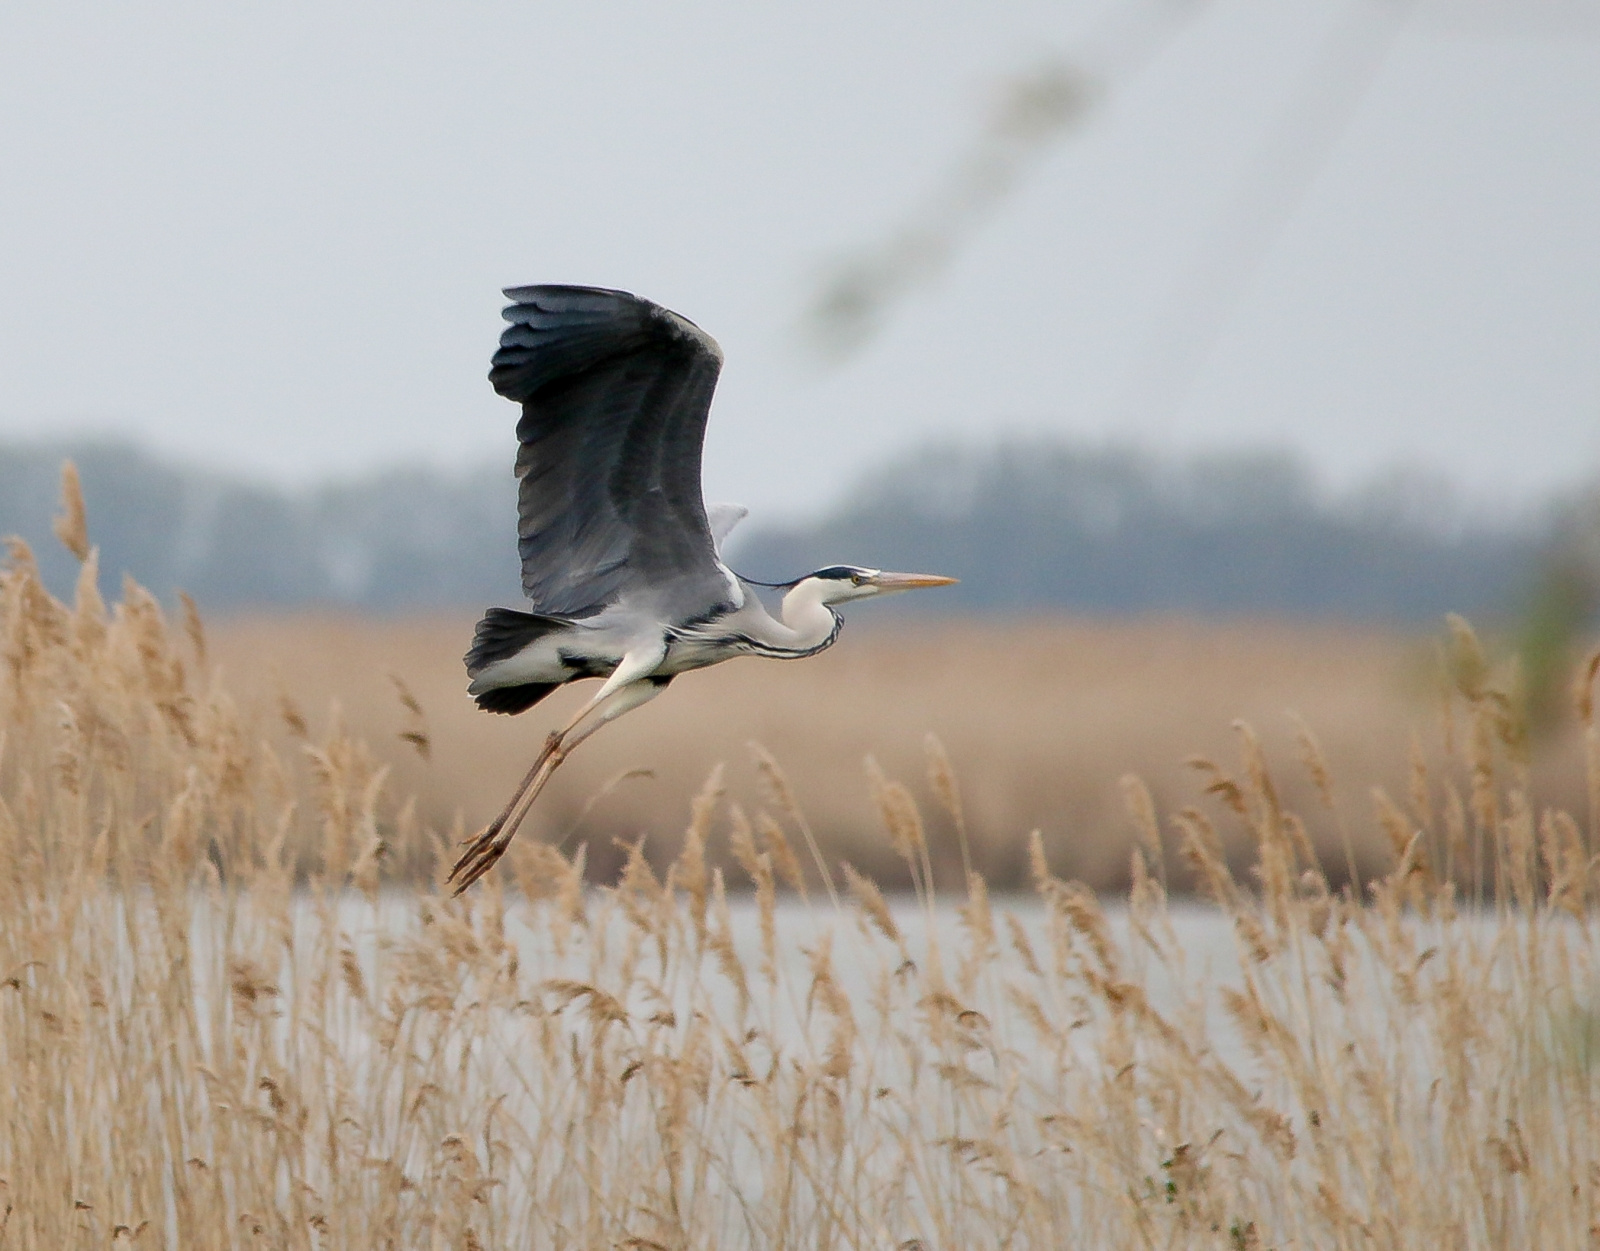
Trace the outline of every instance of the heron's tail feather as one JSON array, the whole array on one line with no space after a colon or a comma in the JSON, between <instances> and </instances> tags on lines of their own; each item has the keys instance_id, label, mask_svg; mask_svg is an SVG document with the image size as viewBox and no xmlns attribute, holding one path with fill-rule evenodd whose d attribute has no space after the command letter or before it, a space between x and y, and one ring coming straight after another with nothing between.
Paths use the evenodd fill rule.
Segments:
<instances>
[{"instance_id":1,"label":"heron's tail feather","mask_svg":"<svg viewBox=\"0 0 1600 1251\"><path fill-rule=\"evenodd\" d=\"M566 618L530 613L499 607L490 607L477 625L472 645L464 658L469 677L475 677L492 663L513 657L529 645L550 632L568 627L570 623Z\"/></svg>"},{"instance_id":2,"label":"heron's tail feather","mask_svg":"<svg viewBox=\"0 0 1600 1251\"><path fill-rule=\"evenodd\" d=\"M494 687L477 694L475 698L478 707L486 711L508 714L518 714L532 707L560 685L556 683L529 683L507 687Z\"/></svg>"}]
</instances>

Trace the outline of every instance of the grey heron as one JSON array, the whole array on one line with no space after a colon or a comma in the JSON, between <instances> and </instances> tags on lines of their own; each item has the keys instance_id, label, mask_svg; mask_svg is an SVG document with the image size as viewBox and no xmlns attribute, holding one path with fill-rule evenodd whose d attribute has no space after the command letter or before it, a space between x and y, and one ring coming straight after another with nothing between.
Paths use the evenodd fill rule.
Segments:
<instances>
[{"instance_id":1,"label":"grey heron","mask_svg":"<svg viewBox=\"0 0 1600 1251\"><path fill-rule=\"evenodd\" d=\"M814 655L835 643L841 624L835 606L887 593L952 583L952 578L833 564L782 584L759 584L736 575L721 558L722 542L747 510L734 505L704 506L701 484L702 440L723 355L712 337L680 315L623 291L575 286L539 285L507 289L507 323L488 376L497 393L523 406L518 428L519 538L523 590L534 611L488 608L465 658L471 693L482 710L521 714L565 683L592 677L604 681L563 728L549 734L532 766L499 816L469 842L449 875L459 895L499 860L534 800L567 755L599 728L656 697L678 674L743 655L792 659ZM756 586L772 586L783 594L776 616L763 605Z\"/></svg>"}]
</instances>

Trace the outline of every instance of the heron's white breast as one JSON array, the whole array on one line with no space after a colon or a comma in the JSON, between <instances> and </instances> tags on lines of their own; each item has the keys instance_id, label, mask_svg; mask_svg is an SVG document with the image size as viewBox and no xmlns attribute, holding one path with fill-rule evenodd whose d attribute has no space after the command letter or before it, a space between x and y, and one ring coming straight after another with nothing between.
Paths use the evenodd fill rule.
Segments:
<instances>
[{"instance_id":1,"label":"heron's white breast","mask_svg":"<svg viewBox=\"0 0 1600 1251\"><path fill-rule=\"evenodd\" d=\"M713 636L686 632L671 636L666 656L658 672L674 675L718 663L736 656L750 654L750 649L740 641L724 635Z\"/></svg>"}]
</instances>

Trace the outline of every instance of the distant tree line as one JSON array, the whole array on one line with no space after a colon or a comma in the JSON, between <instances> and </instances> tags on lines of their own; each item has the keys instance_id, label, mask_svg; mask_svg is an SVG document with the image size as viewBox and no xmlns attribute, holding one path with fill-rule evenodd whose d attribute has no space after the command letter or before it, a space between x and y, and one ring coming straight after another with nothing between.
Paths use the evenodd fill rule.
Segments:
<instances>
[{"instance_id":1,"label":"distant tree line","mask_svg":"<svg viewBox=\"0 0 1600 1251\"><path fill-rule=\"evenodd\" d=\"M287 491L212 472L172 465L131 445L0 446L0 535L17 534L29 540L52 589L70 588L77 566L51 535L51 519L58 506L61 461L70 456L79 469L92 541L100 550L102 577L118 580L127 573L164 597L185 589L205 608L227 611L269 607L341 606L380 611L456 607L499 599L509 602L519 595L514 523L516 490L508 465L455 473L419 468L394 470L301 491Z\"/></svg>"},{"instance_id":2,"label":"distant tree line","mask_svg":"<svg viewBox=\"0 0 1600 1251\"><path fill-rule=\"evenodd\" d=\"M1084 449L1041 441L1003 445L980 452L954 447L924 449L876 472L850 505L816 525L754 532L736 552L742 571L757 578L846 559L960 577L961 585L940 594L943 605L972 610L1067 610L1090 613L1257 614L1381 621L1425 621L1450 611L1491 617L1516 611L1541 565L1556 513L1537 523L1474 521L1437 481L1397 476L1350 497L1329 499L1300 464L1287 456L1235 454L1177 461L1119 449Z\"/></svg>"},{"instance_id":3,"label":"distant tree line","mask_svg":"<svg viewBox=\"0 0 1600 1251\"><path fill-rule=\"evenodd\" d=\"M747 522L730 543L729 560L745 575L775 582L839 560L958 576L962 584L939 596L907 597L907 611L1263 614L1382 621L1423 621L1450 611L1489 617L1513 612L1534 583L1558 523L1474 522L1438 488L1400 479L1353 497L1329 499L1298 464L1284 457L1235 455L1178 461L1129 451L1039 441L986 448L924 448L875 469L832 515L785 529ZM506 465L456 473L420 468L390 471L294 493L164 462L133 446L103 444L0 446L0 534L20 534L34 546L49 583L65 592L76 572L73 560L50 535L63 457L76 460L107 584L127 573L164 596L183 588L211 611L324 606L391 612L517 602L515 483Z\"/></svg>"}]
</instances>

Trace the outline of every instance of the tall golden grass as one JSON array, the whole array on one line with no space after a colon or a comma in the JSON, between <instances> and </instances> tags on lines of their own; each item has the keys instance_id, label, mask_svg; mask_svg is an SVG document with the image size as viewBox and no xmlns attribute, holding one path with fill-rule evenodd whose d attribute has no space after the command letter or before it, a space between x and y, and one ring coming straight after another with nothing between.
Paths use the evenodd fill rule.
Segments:
<instances>
[{"instance_id":1,"label":"tall golden grass","mask_svg":"<svg viewBox=\"0 0 1600 1251\"><path fill-rule=\"evenodd\" d=\"M176 628L136 585L109 609L95 590L93 554L72 606L53 600L19 545L0 584L0 1060L10 1092L0 1111L0 1246L733 1248L1246 1247L1588 1247L1597 1233L1595 837L1600 785L1593 661L1580 688L1590 808L1580 819L1537 803L1514 699L1458 625L1450 729L1437 763L1417 753L1405 788L1377 804L1391 862L1365 890L1336 892L1253 733L1239 729L1237 765L1203 762L1195 802L1165 814L1137 779L1121 780L1135 845L1125 912L1054 874L1040 838L1027 845L1033 898L996 906L976 873L945 903L922 814L908 785L880 773L871 783L886 843L917 887L917 904L891 908L869 878L812 854L798 800L774 763L763 811L734 802L714 773L693 803L679 855L660 873L635 848L611 887L585 889L581 862L525 837L511 874L462 899L384 888L393 865L441 857L441 838L391 795L374 752L335 727L278 751L215 679L197 614ZM1201 884L1230 959L1210 977L1198 965L1193 918L1166 902L1172 848ZM955 831L964 827L960 786L936 743L927 756L928 790ZM1309 735L1302 767L1313 803L1338 804L1336 785ZM754 901L734 903L710 852L725 840ZM1235 875L1221 851L1233 831L1254 847L1249 875Z\"/></svg>"},{"instance_id":2,"label":"tall golden grass","mask_svg":"<svg viewBox=\"0 0 1600 1251\"><path fill-rule=\"evenodd\" d=\"M612 881L630 844L643 834L652 866L661 873L682 845L683 813L711 769L722 762L729 796L749 810L771 805L755 742L783 765L816 839L831 858L847 858L887 888L910 889L905 866L881 838L866 757L906 783L929 814L936 883L959 891L965 872L954 831L924 775L923 742L931 731L942 742L961 780L970 863L998 890L1030 889L1025 834L1037 827L1057 871L1102 890L1127 891L1131 842L1118 778L1138 772L1162 808L1186 804L1198 775L1188 760L1233 753L1235 719L1253 725L1270 760L1295 761L1304 725L1312 727L1328 763L1340 821L1300 769L1279 776L1284 801L1304 815L1308 836L1342 886L1348 840L1362 878L1384 872L1388 839L1370 819L1372 787L1404 792L1414 751L1432 766L1443 766L1438 641L1418 631L1298 623L1165 621L886 622L866 609L852 617L837 648L801 663L743 660L686 676L654 703L609 727L567 761L532 812L528 832L571 849L586 841L590 880ZM590 690L561 691L521 718L485 715L468 698L460 658L471 626L466 613L453 620L372 619L306 615L211 622L209 660L278 751L296 755L307 724L324 735L335 722L382 750L397 792L416 797L418 817L430 825L481 828L502 806L549 730L563 723ZM1547 802L1571 808L1584 802L1582 742L1570 712L1541 738L1532 756L1533 783ZM1254 849L1242 831L1229 831L1223 848L1236 872L1245 871ZM426 757L397 738L421 733L430 741ZM421 712L405 707L396 678Z\"/></svg>"}]
</instances>

